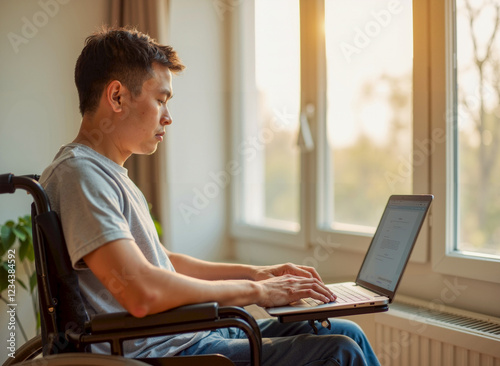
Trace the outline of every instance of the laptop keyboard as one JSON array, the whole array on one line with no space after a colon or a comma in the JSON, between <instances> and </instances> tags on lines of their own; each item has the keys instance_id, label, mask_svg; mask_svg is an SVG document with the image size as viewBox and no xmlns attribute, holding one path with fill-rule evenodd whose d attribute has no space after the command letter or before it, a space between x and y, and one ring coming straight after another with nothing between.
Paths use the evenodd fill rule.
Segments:
<instances>
[{"instance_id":1,"label":"laptop keyboard","mask_svg":"<svg viewBox=\"0 0 500 366\"><path fill-rule=\"evenodd\" d=\"M337 298L336 302L341 303L343 303L355 301L360 301L367 300L370 298L356 291L349 287L341 285L338 285L333 287L333 291Z\"/></svg>"},{"instance_id":2,"label":"laptop keyboard","mask_svg":"<svg viewBox=\"0 0 500 366\"><path fill-rule=\"evenodd\" d=\"M348 286L341 285L337 285L333 287L333 291L337 298L335 302L338 303L356 302L358 301L369 300L370 298L360 293L353 290ZM289 305L300 307L313 307L324 304L324 302L311 298L304 298L300 300L292 303Z\"/></svg>"}]
</instances>

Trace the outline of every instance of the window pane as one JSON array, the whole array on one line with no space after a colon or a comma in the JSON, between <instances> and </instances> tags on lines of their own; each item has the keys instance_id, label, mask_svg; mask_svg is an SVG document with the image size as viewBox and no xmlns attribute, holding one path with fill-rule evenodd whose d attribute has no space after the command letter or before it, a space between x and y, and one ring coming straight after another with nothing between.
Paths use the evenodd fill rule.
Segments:
<instances>
[{"instance_id":1,"label":"window pane","mask_svg":"<svg viewBox=\"0 0 500 366\"><path fill-rule=\"evenodd\" d=\"M298 0L255 0L255 81L255 90L245 97L245 106L244 147L242 151L245 165L244 194L245 199L244 214L245 221L261 225L279 226L285 229L297 231L299 227L300 153L296 145L300 99L300 42L299 5Z\"/></svg>"},{"instance_id":2,"label":"window pane","mask_svg":"<svg viewBox=\"0 0 500 366\"><path fill-rule=\"evenodd\" d=\"M457 250L487 254L500 255L500 89L500 35L499 24L495 22L499 15L500 1L476 1L456 0L456 6L457 116L455 128L456 148L455 160L457 187L456 197L457 221Z\"/></svg>"},{"instance_id":3,"label":"window pane","mask_svg":"<svg viewBox=\"0 0 500 366\"><path fill-rule=\"evenodd\" d=\"M326 137L323 168L326 181L323 190L323 210L320 224L334 229L358 232L373 232L390 194L406 194L412 192L412 82L413 60L412 1L391 2L376 0L325 0L325 26L327 65L327 98Z\"/></svg>"}]
</instances>

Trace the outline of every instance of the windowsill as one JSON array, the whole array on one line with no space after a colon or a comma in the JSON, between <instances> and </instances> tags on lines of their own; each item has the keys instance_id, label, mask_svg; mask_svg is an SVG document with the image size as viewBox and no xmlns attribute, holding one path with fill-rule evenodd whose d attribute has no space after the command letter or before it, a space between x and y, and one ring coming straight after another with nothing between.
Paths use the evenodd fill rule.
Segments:
<instances>
[{"instance_id":1,"label":"windowsill","mask_svg":"<svg viewBox=\"0 0 500 366\"><path fill-rule=\"evenodd\" d=\"M500 284L500 259L476 255L468 255L464 252L455 252L447 253L444 245L439 246L437 245L433 247L432 254L432 267L435 272L454 276L458 276L476 280L490 282L494 284Z\"/></svg>"},{"instance_id":2,"label":"windowsill","mask_svg":"<svg viewBox=\"0 0 500 366\"><path fill-rule=\"evenodd\" d=\"M500 317L500 309L497 305L500 301L499 285L491 280L480 280L473 278L466 278L463 273L450 275L435 270L430 262L423 263L410 261L399 286L396 299L403 297L411 297L427 303L438 309L444 305L492 316ZM268 265L287 262L311 266L315 267L326 283L337 282L354 281L363 259L364 252L345 250L341 247L326 249L329 247L292 247L283 242L279 245L265 241L258 241L251 239L233 238L235 261L258 265Z\"/></svg>"}]
</instances>

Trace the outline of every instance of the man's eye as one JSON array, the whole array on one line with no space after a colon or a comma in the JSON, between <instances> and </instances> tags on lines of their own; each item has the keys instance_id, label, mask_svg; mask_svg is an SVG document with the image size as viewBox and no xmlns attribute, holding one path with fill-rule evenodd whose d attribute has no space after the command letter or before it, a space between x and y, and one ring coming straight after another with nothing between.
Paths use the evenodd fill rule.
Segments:
<instances>
[{"instance_id":1,"label":"man's eye","mask_svg":"<svg viewBox=\"0 0 500 366\"><path fill-rule=\"evenodd\" d=\"M157 101L161 104L166 104L166 100L159 100Z\"/></svg>"}]
</instances>

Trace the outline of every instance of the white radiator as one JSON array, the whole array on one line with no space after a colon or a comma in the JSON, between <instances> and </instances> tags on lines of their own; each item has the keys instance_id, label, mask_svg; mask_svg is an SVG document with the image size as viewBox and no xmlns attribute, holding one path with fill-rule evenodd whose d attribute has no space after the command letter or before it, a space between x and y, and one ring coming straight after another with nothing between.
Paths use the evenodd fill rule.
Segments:
<instances>
[{"instance_id":1,"label":"white radiator","mask_svg":"<svg viewBox=\"0 0 500 366\"><path fill-rule=\"evenodd\" d=\"M464 312L460 313L445 311L431 311L420 306L398 303L393 303L388 312L375 315L375 349L382 366L500 366L500 321L496 318L486 318L482 316Z\"/></svg>"}]
</instances>

